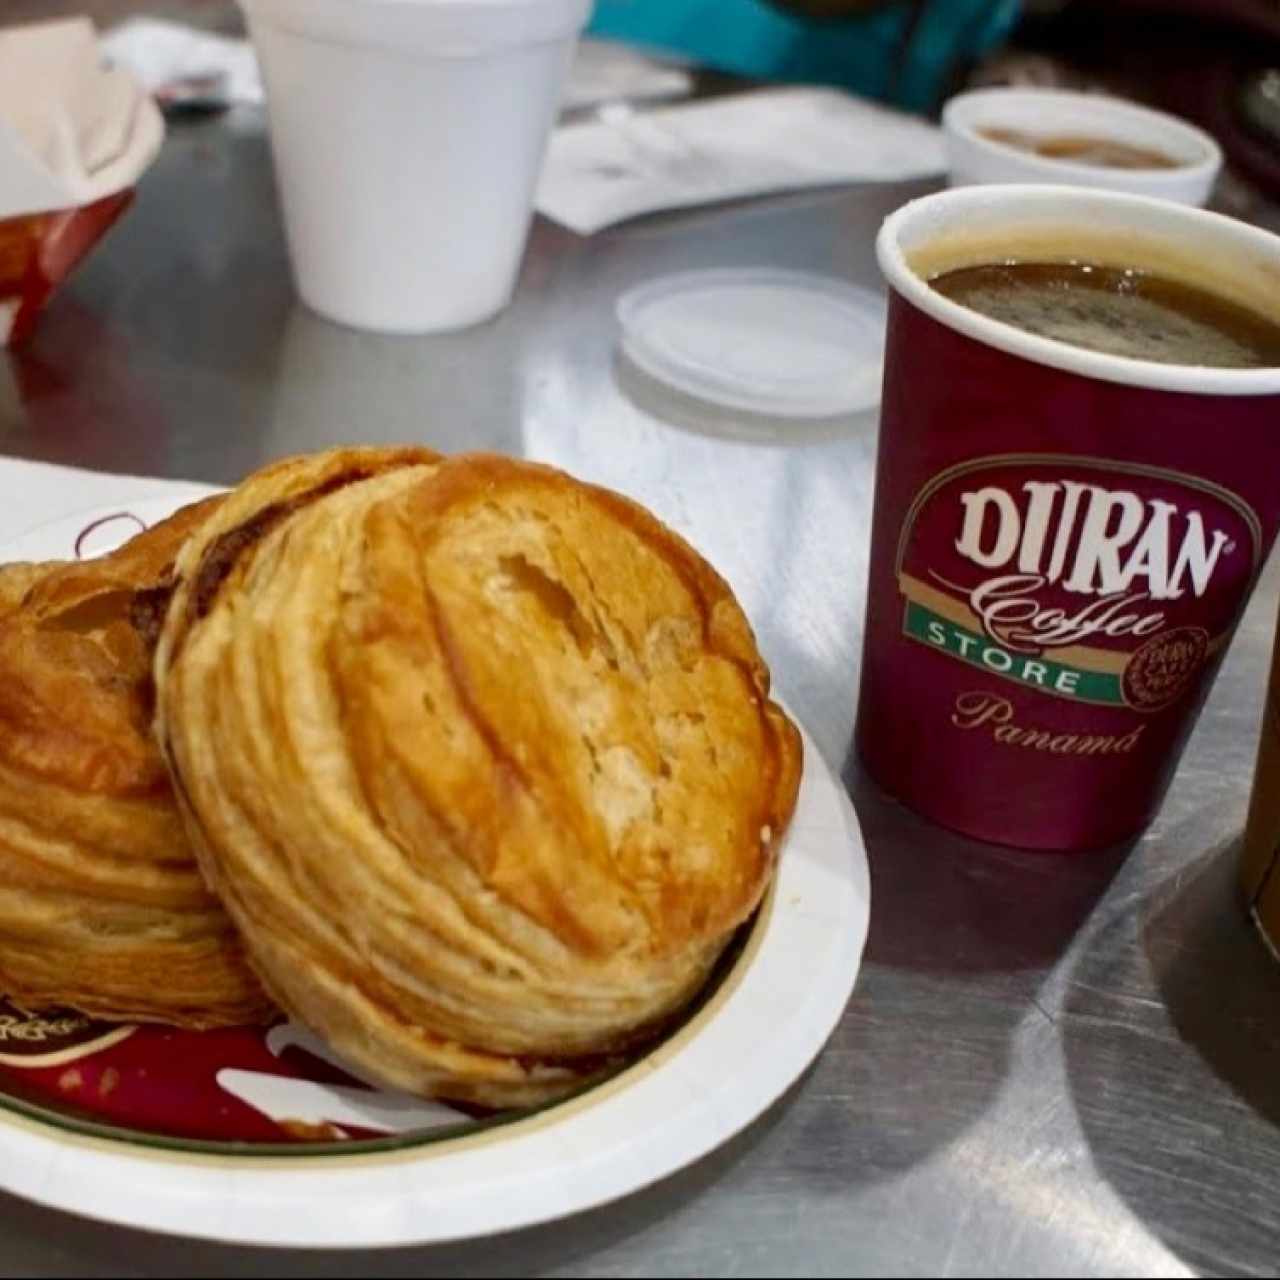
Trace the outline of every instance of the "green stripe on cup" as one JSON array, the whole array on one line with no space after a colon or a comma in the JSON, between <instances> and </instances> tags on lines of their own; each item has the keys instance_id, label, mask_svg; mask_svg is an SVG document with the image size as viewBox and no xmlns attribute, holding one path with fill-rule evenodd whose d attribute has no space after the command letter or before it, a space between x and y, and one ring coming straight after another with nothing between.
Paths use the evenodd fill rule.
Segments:
<instances>
[{"instance_id":1,"label":"green stripe on cup","mask_svg":"<svg viewBox=\"0 0 1280 1280\"><path fill-rule=\"evenodd\" d=\"M1119 706L1125 705L1119 677L1115 674L1092 671L1052 661L1045 657L1011 653L988 639L943 617L917 602L908 600L903 630L910 637L974 667L1044 692L1075 700Z\"/></svg>"}]
</instances>

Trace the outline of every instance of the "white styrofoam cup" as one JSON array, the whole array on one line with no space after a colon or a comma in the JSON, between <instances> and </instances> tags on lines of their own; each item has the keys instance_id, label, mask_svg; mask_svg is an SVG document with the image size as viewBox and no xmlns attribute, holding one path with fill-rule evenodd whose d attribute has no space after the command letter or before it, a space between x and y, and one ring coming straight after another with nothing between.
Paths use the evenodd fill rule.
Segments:
<instances>
[{"instance_id":1,"label":"white styrofoam cup","mask_svg":"<svg viewBox=\"0 0 1280 1280\"><path fill-rule=\"evenodd\" d=\"M388 332L417 333L459 329L491 317L509 302L526 242L538 170L578 35L587 18L591 0L241 0L263 69L278 185L296 285L305 303L328 318L359 328Z\"/></svg>"}]
</instances>

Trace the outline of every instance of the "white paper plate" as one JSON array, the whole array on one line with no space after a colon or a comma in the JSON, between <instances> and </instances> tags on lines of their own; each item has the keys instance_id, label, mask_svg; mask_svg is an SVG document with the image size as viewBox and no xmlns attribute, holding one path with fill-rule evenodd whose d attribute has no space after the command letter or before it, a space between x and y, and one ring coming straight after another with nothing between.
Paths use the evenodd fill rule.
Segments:
<instances>
[{"instance_id":1,"label":"white paper plate","mask_svg":"<svg viewBox=\"0 0 1280 1280\"><path fill-rule=\"evenodd\" d=\"M782 852L776 882L719 985L698 1011L654 1051L602 1084L554 1107L479 1124L470 1120L359 1144L248 1145L219 1148L83 1123L0 1092L0 1188L50 1206L115 1223L217 1240L281 1246L386 1246L445 1241L518 1228L588 1209L646 1186L703 1156L754 1120L792 1084L821 1049L845 1007L858 971L868 923L869 881L863 841L846 794L806 735L806 763L797 812ZM48 525L0 549L0 561L70 557L85 528L120 509L104 509ZM137 529L135 519L98 525L88 540L98 553ZM133 503L128 514L148 524L170 513L180 498Z\"/></svg>"}]
</instances>

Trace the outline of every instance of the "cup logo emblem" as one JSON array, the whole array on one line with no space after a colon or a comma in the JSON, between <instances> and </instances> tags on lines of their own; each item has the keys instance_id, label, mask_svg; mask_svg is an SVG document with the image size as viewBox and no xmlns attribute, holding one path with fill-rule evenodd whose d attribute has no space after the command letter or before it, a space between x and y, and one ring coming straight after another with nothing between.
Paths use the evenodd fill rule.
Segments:
<instances>
[{"instance_id":1,"label":"cup logo emblem","mask_svg":"<svg viewBox=\"0 0 1280 1280\"><path fill-rule=\"evenodd\" d=\"M1051 696L1154 713L1172 706L1193 691L1210 661L1225 647L1261 562L1261 530L1257 515L1239 497L1197 478L1159 469L1062 455L1002 455L964 463L936 477L916 496L901 531L897 567L906 635L954 659Z\"/></svg>"}]
</instances>

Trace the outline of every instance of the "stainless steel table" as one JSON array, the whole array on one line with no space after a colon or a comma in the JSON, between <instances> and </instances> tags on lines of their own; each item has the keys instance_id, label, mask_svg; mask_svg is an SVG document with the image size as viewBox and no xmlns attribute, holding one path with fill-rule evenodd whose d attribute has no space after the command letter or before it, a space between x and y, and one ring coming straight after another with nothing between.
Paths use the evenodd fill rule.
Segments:
<instances>
[{"instance_id":1,"label":"stainless steel table","mask_svg":"<svg viewBox=\"0 0 1280 1280\"><path fill-rule=\"evenodd\" d=\"M738 1139L686 1172L612 1207L516 1235L447 1248L357 1255L252 1252L114 1230L0 1197L0 1274L379 1274L716 1275L1269 1273L1280 1264L1280 974L1251 931L1233 894L1233 856L1245 809L1277 593L1273 571L1254 603L1159 822L1128 854L1061 858L992 850L943 833L882 798L848 759L857 682L876 423L862 419L783 439L729 422L709 422L616 367L613 302L625 287L668 271L731 264L782 264L874 283L872 236L882 216L919 188L845 189L652 218L586 240L539 222L514 306L494 323L454 337L394 340L344 331L307 314L291 293L260 115L250 111L175 129L134 210L53 309L30 351L0 368L0 452L114 470L227 482L268 457L343 441L418 440L449 450L490 447L549 461L642 498L710 555L740 592L785 696L850 783L872 856L873 920L861 985L825 1054L785 1099Z\"/></svg>"}]
</instances>

